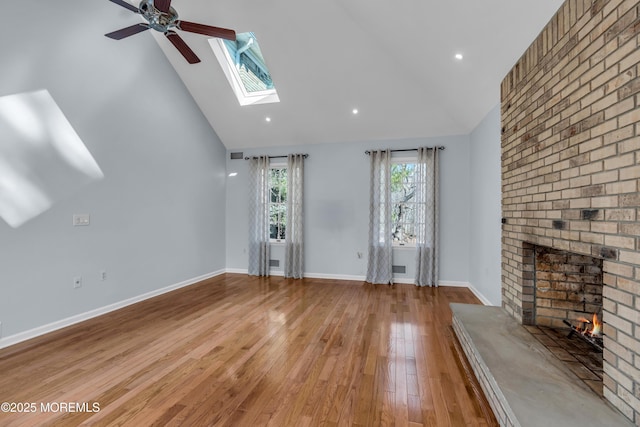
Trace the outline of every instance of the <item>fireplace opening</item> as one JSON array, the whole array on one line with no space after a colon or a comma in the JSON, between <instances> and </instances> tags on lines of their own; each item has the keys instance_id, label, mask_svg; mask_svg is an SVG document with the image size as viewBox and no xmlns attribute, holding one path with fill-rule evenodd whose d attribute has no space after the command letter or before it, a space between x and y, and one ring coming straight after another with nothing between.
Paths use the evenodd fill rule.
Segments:
<instances>
[{"instance_id":1,"label":"fireplace opening","mask_svg":"<svg viewBox=\"0 0 640 427\"><path fill-rule=\"evenodd\" d=\"M590 318L595 314L602 319L602 294L603 286L602 259L541 246L535 246L534 276L535 280L535 325L562 328L566 328L565 319L573 325L581 323L581 319Z\"/></svg>"},{"instance_id":2,"label":"fireplace opening","mask_svg":"<svg viewBox=\"0 0 640 427\"><path fill-rule=\"evenodd\" d=\"M532 299L531 310L528 317L529 331L586 384L586 385L602 397L603 391L603 350L604 346L602 337L603 283L603 259L542 246L531 245L528 258L530 265L532 288Z\"/></svg>"}]
</instances>

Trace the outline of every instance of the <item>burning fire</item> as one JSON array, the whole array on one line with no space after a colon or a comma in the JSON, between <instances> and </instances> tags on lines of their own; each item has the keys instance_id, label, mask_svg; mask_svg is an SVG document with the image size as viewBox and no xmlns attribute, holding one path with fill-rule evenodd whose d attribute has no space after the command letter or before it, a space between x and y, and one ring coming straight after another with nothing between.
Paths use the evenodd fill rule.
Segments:
<instances>
[{"instance_id":1,"label":"burning fire","mask_svg":"<svg viewBox=\"0 0 640 427\"><path fill-rule=\"evenodd\" d=\"M580 332L584 335L595 337L600 337L602 334L602 323L600 322L596 313L593 313L593 320L591 321L583 317L576 320L583 323L583 328L580 329Z\"/></svg>"},{"instance_id":2,"label":"burning fire","mask_svg":"<svg viewBox=\"0 0 640 427\"><path fill-rule=\"evenodd\" d=\"M592 324L593 326L590 332L590 335L594 336L598 336L602 335L602 323L600 322L596 313L594 313L593 318Z\"/></svg>"}]
</instances>

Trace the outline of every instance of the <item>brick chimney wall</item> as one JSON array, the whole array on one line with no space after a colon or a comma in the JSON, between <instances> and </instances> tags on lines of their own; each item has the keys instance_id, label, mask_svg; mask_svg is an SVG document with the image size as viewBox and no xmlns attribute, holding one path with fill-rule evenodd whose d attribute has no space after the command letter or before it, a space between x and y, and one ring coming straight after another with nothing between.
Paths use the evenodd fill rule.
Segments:
<instances>
[{"instance_id":1,"label":"brick chimney wall","mask_svg":"<svg viewBox=\"0 0 640 427\"><path fill-rule=\"evenodd\" d=\"M604 396L631 420L640 426L640 75L640 0L567 0L501 83L502 140L502 207L503 211L502 282L503 307L515 318L526 324L533 321L535 291L531 259L535 245L593 256L603 260L604 373Z\"/></svg>"}]
</instances>

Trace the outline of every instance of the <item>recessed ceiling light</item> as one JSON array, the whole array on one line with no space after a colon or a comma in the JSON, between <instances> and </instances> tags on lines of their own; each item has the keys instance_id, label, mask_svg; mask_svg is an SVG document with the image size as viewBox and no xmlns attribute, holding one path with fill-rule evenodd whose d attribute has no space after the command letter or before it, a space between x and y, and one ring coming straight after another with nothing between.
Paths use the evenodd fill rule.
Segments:
<instances>
[{"instance_id":1,"label":"recessed ceiling light","mask_svg":"<svg viewBox=\"0 0 640 427\"><path fill-rule=\"evenodd\" d=\"M270 117L266 117L265 120L267 122L271 122L271 118Z\"/></svg>"},{"instance_id":2,"label":"recessed ceiling light","mask_svg":"<svg viewBox=\"0 0 640 427\"><path fill-rule=\"evenodd\" d=\"M461 60L463 59L463 55L461 53L457 53L456 55L455 53L455 57L457 60Z\"/></svg>"},{"instance_id":3,"label":"recessed ceiling light","mask_svg":"<svg viewBox=\"0 0 640 427\"><path fill-rule=\"evenodd\" d=\"M352 109L352 114L356 115L359 112L357 108L353 108L355 109Z\"/></svg>"}]
</instances>

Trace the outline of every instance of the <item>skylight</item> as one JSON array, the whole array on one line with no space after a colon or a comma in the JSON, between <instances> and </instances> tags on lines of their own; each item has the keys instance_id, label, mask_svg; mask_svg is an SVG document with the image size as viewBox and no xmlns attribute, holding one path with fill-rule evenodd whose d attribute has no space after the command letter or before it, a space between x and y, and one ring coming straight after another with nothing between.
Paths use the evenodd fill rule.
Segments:
<instances>
[{"instance_id":1,"label":"skylight","mask_svg":"<svg viewBox=\"0 0 640 427\"><path fill-rule=\"evenodd\" d=\"M269 71L265 63L263 55L254 32L236 34L236 41L232 41L216 38L209 39L209 43L241 105L247 105L280 102Z\"/></svg>"}]
</instances>

